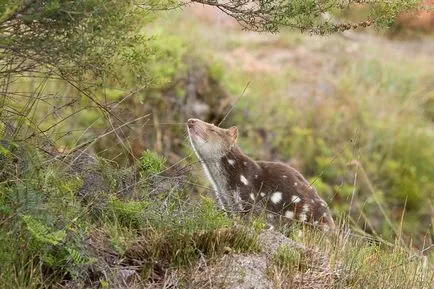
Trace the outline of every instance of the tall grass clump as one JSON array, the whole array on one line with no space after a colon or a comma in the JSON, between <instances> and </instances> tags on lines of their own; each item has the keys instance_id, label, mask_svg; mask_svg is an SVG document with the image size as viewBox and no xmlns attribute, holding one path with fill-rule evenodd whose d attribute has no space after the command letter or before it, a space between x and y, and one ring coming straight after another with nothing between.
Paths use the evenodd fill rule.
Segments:
<instances>
[{"instance_id":1,"label":"tall grass clump","mask_svg":"<svg viewBox=\"0 0 434 289\"><path fill-rule=\"evenodd\" d=\"M348 228L348 224L347 220L339 225L335 232L323 232L307 227L301 227L287 232L290 238L303 245L304 249L287 247L282 247L273 254L268 270L270 277L279 288L288 288L292 287L303 288L328 288L431 288L434 281L433 269L429 259L412 248L401 244L398 239L396 243L387 243L373 237L352 232Z\"/></svg>"}]
</instances>

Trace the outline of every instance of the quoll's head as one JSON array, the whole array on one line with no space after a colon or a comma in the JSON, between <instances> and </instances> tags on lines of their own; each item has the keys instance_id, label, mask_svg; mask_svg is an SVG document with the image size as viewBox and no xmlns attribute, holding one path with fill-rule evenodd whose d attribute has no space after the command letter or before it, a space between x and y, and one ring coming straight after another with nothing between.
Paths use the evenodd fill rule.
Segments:
<instances>
[{"instance_id":1,"label":"quoll's head","mask_svg":"<svg viewBox=\"0 0 434 289\"><path fill-rule=\"evenodd\" d=\"M228 129L224 129L198 119L189 119L187 124L190 141L196 153L203 159L212 159L219 158L225 155L235 146L237 138L238 131L236 127L232 127Z\"/></svg>"}]
</instances>

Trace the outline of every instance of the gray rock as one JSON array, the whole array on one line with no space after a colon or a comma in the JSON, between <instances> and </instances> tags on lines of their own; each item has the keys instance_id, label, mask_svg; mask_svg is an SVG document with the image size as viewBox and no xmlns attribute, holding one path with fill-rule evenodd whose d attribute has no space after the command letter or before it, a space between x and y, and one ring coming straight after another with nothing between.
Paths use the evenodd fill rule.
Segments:
<instances>
[{"instance_id":1,"label":"gray rock","mask_svg":"<svg viewBox=\"0 0 434 289\"><path fill-rule=\"evenodd\" d=\"M198 273L194 278L191 288L197 289L202 288L211 288L250 289L264 289L273 288L273 284L267 275L267 258L263 255L226 255L224 256L216 262L208 266L200 265L203 269L203 271Z\"/></svg>"}]
</instances>

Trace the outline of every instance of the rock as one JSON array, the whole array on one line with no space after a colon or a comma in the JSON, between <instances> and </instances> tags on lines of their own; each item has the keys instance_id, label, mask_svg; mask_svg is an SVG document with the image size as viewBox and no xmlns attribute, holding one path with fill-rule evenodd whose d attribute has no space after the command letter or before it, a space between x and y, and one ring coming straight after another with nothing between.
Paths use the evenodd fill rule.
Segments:
<instances>
[{"instance_id":1,"label":"rock","mask_svg":"<svg viewBox=\"0 0 434 289\"><path fill-rule=\"evenodd\" d=\"M303 268L299 268L297 272L292 276L283 274L274 274L274 279L276 283L281 284L280 288L316 289L329 288L333 288L334 281L339 277L338 274L339 265L330 266L328 256L323 252L315 248L309 248L302 244L295 242L279 232L272 230L267 230L260 233L258 237L258 242L261 248L262 253L266 254L269 261L283 246L300 252L302 260L300 262Z\"/></svg>"},{"instance_id":2,"label":"rock","mask_svg":"<svg viewBox=\"0 0 434 289\"><path fill-rule=\"evenodd\" d=\"M303 251L306 251L307 249L305 246L290 239L281 233L277 231L273 230L263 230L258 237L258 243L260 247L262 252L268 256L272 256L277 253L280 248L284 247L296 249Z\"/></svg>"},{"instance_id":3,"label":"rock","mask_svg":"<svg viewBox=\"0 0 434 289\"><path fill-rule=\"evenodd\" d=\"M134 269L124 268L120 267L122 268L111 268L111 277L110 288L117 289L123 289L132 288L130 289L136 288L140 288L140 286L139 286L141 282L139 282L140 278L136 271Z\"/></svg>"},{"instance_id":4,"label":"rock","mask_svg":"<svg viewBox=\"0 0 434 289\"><path fill-rule=\"evenodd\" d=\"M195 276L191 288L220 288L243 289L264 289L273 288L273 284L267 275L267 258L263 255L226 255L213 264L205 265L201 264L197 270L203 270Z\"/></svg>"}]
</instances>

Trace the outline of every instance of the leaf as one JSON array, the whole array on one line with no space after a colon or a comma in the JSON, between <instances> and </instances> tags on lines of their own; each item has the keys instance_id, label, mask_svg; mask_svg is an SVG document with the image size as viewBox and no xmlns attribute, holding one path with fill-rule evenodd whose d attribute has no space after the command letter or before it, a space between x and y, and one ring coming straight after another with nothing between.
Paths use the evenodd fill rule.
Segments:
<instances>
[{"instance_id":1,"label":"leaf","mask_svg":"<svg viewBox=\"0 0 434 289\"><path fill-rule=\"evenodd\" d=\"M45 225L31 216L29 215L25 215L22 217L26 225L28 230L34 238L43 243L47 243L52 245L56 245L63 241L66 236L66 230L61 230L50 232L50 229Z\"/></svg>"}]
</instances>

